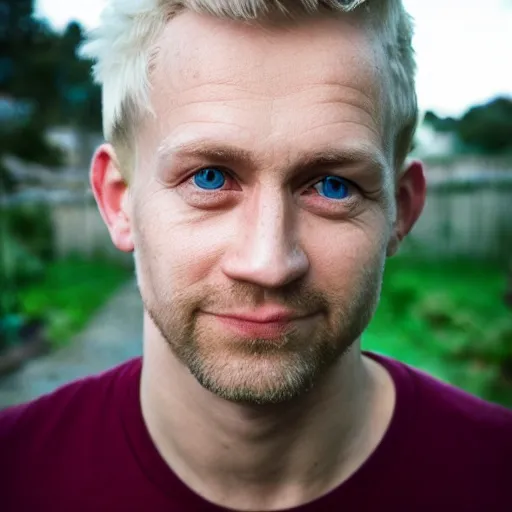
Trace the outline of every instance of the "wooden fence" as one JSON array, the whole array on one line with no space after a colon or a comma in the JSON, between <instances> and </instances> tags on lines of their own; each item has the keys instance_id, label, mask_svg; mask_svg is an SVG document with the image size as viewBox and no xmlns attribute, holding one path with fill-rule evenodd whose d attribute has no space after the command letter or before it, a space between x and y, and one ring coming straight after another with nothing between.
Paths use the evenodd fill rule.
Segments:
<instances>
[{"instance_id":1,"label":"wooden fence","mask_svg":"<svg viewBox=\"0 0 512 512\"><path fill-rule=\"evenodd\" d=\"M492 180L475 179L439 182L430 185L424 210L419 220L404 245L404 250L413 250L430 257L449 257L468 256L479 258L505 258L512 259L512 173Z\"/></svg>"},{"instance_id":2,"label":"wooden fence","mask_svg":"<svg viewBox=\"0 0 512 512\"><path fill-rule=\"evenodd\" d=\"M480 258L505 258L512 259L512 172L507 172L490 179L490 175L483 177L474 176L470 179L433 180L429 187L427 203L421 217L412 232L404 243L403 250L419 252L423 256L435 257L458 256L472 256ZM85 193L70 199L49 202L49 208L54 233L55 253L61 257L74 252L90 255L98 253L124 261L131 257L119 252L113 245L106 228L90 193Z\"/></svg>"}]
</instances>

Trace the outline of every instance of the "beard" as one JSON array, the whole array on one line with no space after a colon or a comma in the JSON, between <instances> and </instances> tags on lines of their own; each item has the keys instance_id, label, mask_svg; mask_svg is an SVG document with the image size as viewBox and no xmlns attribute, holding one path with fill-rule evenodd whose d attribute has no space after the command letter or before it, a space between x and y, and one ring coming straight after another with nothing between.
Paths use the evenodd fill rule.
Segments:
<instances>
[{"instance_id":1,"label":"beard","mask_svg":"<svg viewBox=\"0 0 512 512\"><path fill-rule=\"evenodd\" d=\"M342 357L367 327L377 305L382 281L382 268L363 271L357 280L357 289L349 300L338 297L331 298L296 283L280 290L270 292L250 284L238 282L225 289L217 287L187 287L186 291L173 295L157 292L162 289L157 282L153 284L151 297L146 295L142 286L141 295L146 311L174 355L205 389L224 399L234 402L255 405L279 404L291 400L308 392ZM306 328L292 327L277 338L266 339L242 337L218 327L204 311L231 311L245 305L246 310L267 303L279 304L303 315L317 313Z\"/></svg>"}]
</instances>

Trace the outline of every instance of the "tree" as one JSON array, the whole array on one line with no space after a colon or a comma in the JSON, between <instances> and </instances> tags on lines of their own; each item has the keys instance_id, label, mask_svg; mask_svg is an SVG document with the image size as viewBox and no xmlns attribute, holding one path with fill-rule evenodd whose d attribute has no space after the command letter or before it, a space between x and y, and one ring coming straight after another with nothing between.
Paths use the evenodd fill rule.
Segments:
<instances>
[{"instance_id":1,"label":"tree","mask_svg":"<svg viewBox=\"0 0 512 512\"><path fill-rule=\"evenodd\" d=\"M473 107L466 112L459 120L451 117L444 118L438 117L433 111L428 111L423 121L439 132L449 132L455 134L465 150L488 154L494 154L512 151L512 98L499 97L486 104Z\"/></svg>"},{"instance_id":2,"label":"tree","mask_svg":"<svg viewBox=\"0 0 512 512\"><path fill-rule=\"evenodd\" d=\"M62 155L47 143L44 135L50 125L69 125L84 132L101 130L101 106L100 89L91 81L91 62L78 58L77 50L83 39L83 30L79 23L71 22L62 35L54 31L46 21L33 18L34 0L0 0L0 48L0 94L4 94L12 105L31 105L31 114L27 118L18 116L0 126L0 154L8 152L24 159L51 166L57 165L62 159ZM3 178L4 189L11 187L4 167L0 172Z\"/></svg>"},{"instance_id":3,"label":"tree","mask_svg":"<svg viewBox=\"0 0 512 512\"><path fill-rule=\"evenodd\" d=\"M34 5L34 0L0 0L0 26L2 27L1 36L4 41L18 41L29 37L33 21L32 16Z\"/></svg>"},{"instance_id":4,"label":"tree","mask_svg":"<svg viewBox=\"0 0 512 512\"><path fill-rule=\"evenodd\" d=\"M503 97L496 99L485 105L477 106L470 109L457 124L456 132L463 143L476 148L485 153L497 153L512 150L512 99Z\"/></svg>"},{"instance_id":5,"label":"tree","mask_svg":"<svg viewBox=\"0 0 512 512\"><path fill-rule=\"evenodd\" d=\"M435 130L439 132L454 132L457 128L458 120L452 117L445 117L447 118L438 117L435 113L431 111L427 111L424 117L424 122L430 125Z\"/></svg>"}]
</instances>

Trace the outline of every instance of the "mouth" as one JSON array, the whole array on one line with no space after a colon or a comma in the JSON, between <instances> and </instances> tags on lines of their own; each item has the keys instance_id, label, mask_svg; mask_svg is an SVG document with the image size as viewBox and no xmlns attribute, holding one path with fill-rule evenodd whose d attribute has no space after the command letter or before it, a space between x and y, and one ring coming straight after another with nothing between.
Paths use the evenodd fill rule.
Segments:
<instances>
[{"instance_id":1,"label":"mouth","mask_svg":"<svg viewBox=\"0 0 512 512\"><path fill-rule=\"evenodd\" d=\"M295 329L305 322L310 321L316 315L312 314L301 314L280 308L260 308L260 309L248 312L207 313L208 315L213 317L222 327L244 338L250 338L271 339L280 337L293 329Z\"/></svg>"}]
</instances>

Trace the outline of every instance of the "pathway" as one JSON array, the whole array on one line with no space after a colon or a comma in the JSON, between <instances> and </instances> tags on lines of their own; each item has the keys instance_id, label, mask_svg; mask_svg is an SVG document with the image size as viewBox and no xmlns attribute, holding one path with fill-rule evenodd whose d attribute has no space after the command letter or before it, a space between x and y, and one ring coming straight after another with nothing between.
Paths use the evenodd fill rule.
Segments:
<instances>
[{"instance_id":1,"label":"pathway","mask_svg":"<svg viewBox=\"0 0 512 512\"><path fill-rule=\"evenodd\" d=\"M103 371L133 357L141 354L142 328L142 307L139 294L135 282L131 282L122 287L93 318L84 331L79 334L67 348L29 362L19 371L0 380L0 409L18 403L27 401L49 392L72 380Z\"/></svg>"}]
</instances>

